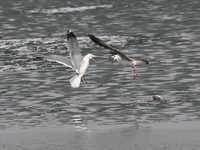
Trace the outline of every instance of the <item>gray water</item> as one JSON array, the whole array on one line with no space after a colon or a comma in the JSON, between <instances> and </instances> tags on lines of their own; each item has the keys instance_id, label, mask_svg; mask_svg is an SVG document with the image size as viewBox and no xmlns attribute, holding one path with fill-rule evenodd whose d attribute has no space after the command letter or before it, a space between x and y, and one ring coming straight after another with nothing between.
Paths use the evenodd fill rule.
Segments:
<instances>
[{"instance_id":1,"label":"gray water","mask_svg":"<svg viewBox=\"0 0 200 150\"><path fill-rule=\"evenodd\" d=\"M68 131L91 133L105 131L109 134L111 127L120 131L125 128L134 132L138 126L146 128L139 128L141 140L147 138L144 134L147 128L155 128L158 123L164 124L167 135L173 124L184 125L190 124L195 128L195 132L185 129L191 134L199 132L200 118L200 101L199 97L200 85L199 77L200 43L200 2L187 0L179 1L169 1L165 0L153 1L100 1L96 0L76 1L27 0L9 1L1 0L0 5L0 109L0 129L5 132L16 130L20 132L26 131L39 132L44 129L52 131L61 128ZM86 77L89 84L81 84L81 88L75 89L70 87L69 80L76 72L62 65L37 59L35 57L53 54L68 56L66 38L65 34L67 30L73 31L77 37L82 54L92 53L98 55L95 62L90 62ZM139 76L133 81L133 69L120 66L117 62L111 63L109 51L99 47L89 40L87 36L90 32L134 59L145 59L151 61L149 65L138 67ZM86 147L80 144L79 148L72 145L69 149L102 149L100 146L92 147L88 142ZM158 144L154 147L143 147L141 143L135 143L137 149L165 148ZM95 137L101 139L122 135L118 131L113 134ZM191 149L180 143L172 145L173 149ZM163 101L153 101L151 96L158 94L163 97ZM117 139L108 147L103 147L103 149L117 149ZM61 144L55 142L53 149L63 149L65 141ZM9 148L5 143L1 144L2 149L17 149L15 143ZM126 146L119 147L119 149L128 149L135 144L126 142ZM31 148L36 149L50 149L46 144ZM160 130L150 134L150 138L159 138L159 135L155 136ZM193 149L200 149L197 141L194 145ZM177 128L173 128L173 132L179 134ZM127 134L123 140L133 136ZM19 149L27 149L27 144ZM10 133L5 133L9 138ZM166 140L167 144L172 141ZM70 139L70 135L65 139ZM26 135L21 137L26 139ZM102 145L107 143L103 141Z\"/></svg>"}]
</instances>

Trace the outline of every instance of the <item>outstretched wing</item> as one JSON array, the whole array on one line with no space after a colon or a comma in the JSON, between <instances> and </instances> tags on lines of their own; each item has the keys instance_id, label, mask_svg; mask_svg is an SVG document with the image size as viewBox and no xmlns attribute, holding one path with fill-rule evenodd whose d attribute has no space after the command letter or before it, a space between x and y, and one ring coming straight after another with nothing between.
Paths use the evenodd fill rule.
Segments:
<instances>
[{"instance_id":1,"label":"outstretched wing","mask_svg":"<svg viewBox=\"0 0 200 150\"><path fill-rule=\"evenodd\" d=\"M130 58L125 55L125 54L120 51L116 49L115 49L109 45L104 42L100 39L96 37L92 34L90 34L88 35L91 40L95 43L102 47L107 48L105 49L109 49L112 51L110 53L113 55L120 55L120 57L126 60L132 60Z\"/></svg>"},{"instance_id":2,"label":"outstretched wing","mask_svg":"<svg viewBox=\"0 0 200 150\"><path fill-rule=\"evenodd\" d=\"M72 32L68 30L67 33L67 34L68 50L70 54L72 64L73 64L75 70L77 70L79 68L82 58L83 58L80 52L80 49L79 48L77 39L73 32Z\"/></svg>"},{"instance_id":3,"label":"outstretched wing","mask_svg":"<svg viewBox=\"0 0 200 150\"><path fill-rule=\"evenodd\" d=\"M62 64L73 69L74 69L73 65L70 59L65 56L54 55L51 55L47 56L42 57L48 61L55 62L56 62L60 64Z\"/></svg>"}]
</instances>

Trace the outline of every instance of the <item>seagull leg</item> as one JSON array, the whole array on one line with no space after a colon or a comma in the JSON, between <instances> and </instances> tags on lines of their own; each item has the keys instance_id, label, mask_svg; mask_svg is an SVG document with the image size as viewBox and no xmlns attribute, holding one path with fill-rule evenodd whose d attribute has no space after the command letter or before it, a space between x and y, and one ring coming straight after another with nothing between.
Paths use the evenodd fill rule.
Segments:
<instances>
[{"instance_id":1,"label":"seagull leg","mask_svg":"<svg viewBox=\"0 0 200 150\"><path fill-rule=\"evenodd\" d=\"M85 82L85 84L88 84L87 79L86 81L85 77L82 77ZM83 81L83 83L84 83L84 82Z\"/></svg>"},{"instance_id":2,"label":"seagull leg","mask_svg":"<svg viewBox=\"0 0 200 150\"><path fill-rule=\"evenodd\" d=\"M138 75L137 68L138 67L134 66L134 75L133 79L135 79Z\"/></svg>"},{"instance_id":3,"label":"seagull leg","mask_svg":"<svg viewBox=\"0 0 200 150\"><path fill-rule=\"evenodd\" d=\"M138 72L136 67L136 78L138 76Z\"/></svg>"},{"instance_id":4,"label":"seagull leg","mask_svg":"<svg viewBox=\"0 0 200 150\"><path fill-rule=\"evenodd\" d=\"M84 78L85 80L85 84L88 84L87 80Z\"/></svg>"},{"instance_id":5,"label":"seagull leg","mask_svg":"<svg viewBox=\"0 0 200 150\"><path fill-rule=\"evenodd\" d=\"M81 82L84 84L83 78L81 76Z\"/></svg>"}]
</instances>

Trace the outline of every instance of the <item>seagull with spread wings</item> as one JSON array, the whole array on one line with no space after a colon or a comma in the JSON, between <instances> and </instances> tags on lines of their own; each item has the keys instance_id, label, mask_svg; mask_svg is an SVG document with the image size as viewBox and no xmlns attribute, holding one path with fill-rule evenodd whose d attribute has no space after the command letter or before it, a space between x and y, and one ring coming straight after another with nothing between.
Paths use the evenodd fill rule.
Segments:
<instances>
[{"instance_id":1,"label":"seagull with spread wings","mask_svg":"<svg viewBox=\"0 0 200 150\"><path fill-rule=\"evenodd\" d=\"M122 65L127 67L131 67L134 68L134 75L133 79L135 79L138 75L137 66L142 65L150 64L149 63L149 61L145 60L135 60L130 58L120 51L112 47L104 42L100 39L96 37L92 34L90 34L88 35L91 40L95 43L102 47L107 48L105 49L110 49L110 53L112 54L111 58L113 58L112 64L115 60L117 61Z\"/></svg>"},{"instance_id":2,"label":"seagull with spread wings","mask_svg":"<svg viewBox=\"0 0 200 150\"><path fill-rule=\"evenodd\" d=\"M98 57L96 56L98 55L88 54L84 56L81 55L80 48L79 48L77 39L73 32L72 32L68 30L67 33L68 50L70 55L71 60L65 56L53 55L45 56L44 59L46 59L46 60L59 63L71 68L76 71L77 74L70 79L70 81L71 87L76 88L80 86L80 85L81 80L84 84L83 79L83 77L86 72L87 69L89 65L89 60L92 59L95 63L94 57ZM85 83L87 84L87 82L85 79Z\"/></svg>"}]
</instances>

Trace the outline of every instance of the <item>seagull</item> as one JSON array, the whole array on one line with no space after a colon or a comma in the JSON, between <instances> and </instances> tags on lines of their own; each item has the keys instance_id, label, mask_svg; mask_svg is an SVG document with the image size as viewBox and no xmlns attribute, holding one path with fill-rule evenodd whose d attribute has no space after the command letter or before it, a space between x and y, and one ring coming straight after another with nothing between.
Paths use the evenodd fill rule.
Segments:
<instances>
[{"instance_id":1,"label":"seagull","mask_svg":"<svg viewBox=\"0 0 200 150\"><path fill-rule=\"evenodd\" d=\"M149 61L145 60L135 60L130 58L120 51L112 47L104 42L100 39L96 37L92 34L90 34L88 35L91 40L95 43L102 47L107 48L105 49L110 49L110 53L112 54L111 58L113 58L112 64L115 60L118 62L122 65L126 67L132 67L134 70L134 75L133 79L135 79L138 75L137 66L141 65L145 65L149 64Z\"/></svg>"},{"instance_id":2,"label":"seagull","mask_svg":"<svg viewBox=\"0 0 200 150\"><path fill-rule=\"evenodd\" d=\"M83 77L86 72L87 69L89 65L89 60L92 59L95 63L94 57L98 57L96 56L98 55L88 54L84 56L81 55L80 48L79 48L77 39L73 32L72 32L68 30L67 33L68 51L70 55L70 58L64 57L65 56L53 55L45 56L44 59L48 60L46 61L56 62L64 65L76 71L77 74L70 79L70 81L71 87L76 88L77 88L80 86L80 82L82 82L84 83L83 79L84 79ZM88 83L85 79L85 83L88 84Z\"/></svg>"}]
</instances>

